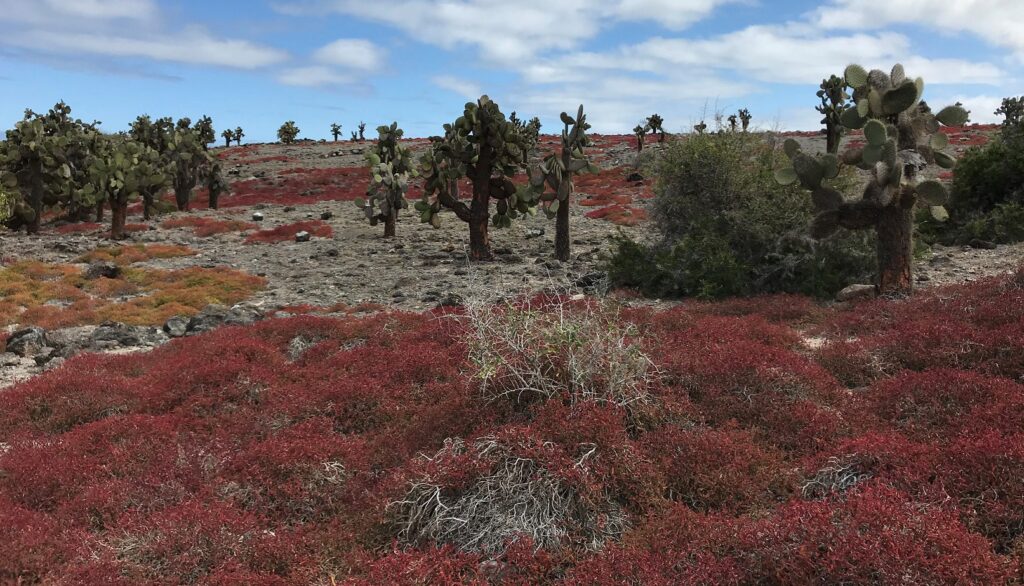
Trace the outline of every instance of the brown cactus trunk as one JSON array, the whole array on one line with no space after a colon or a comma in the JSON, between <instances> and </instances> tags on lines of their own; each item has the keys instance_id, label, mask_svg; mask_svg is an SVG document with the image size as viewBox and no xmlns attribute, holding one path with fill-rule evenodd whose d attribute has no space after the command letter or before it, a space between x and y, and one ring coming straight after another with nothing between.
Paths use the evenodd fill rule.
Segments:
<instances>
[{"instance_id":1,"label":"brown cactus trunk","mask_svg":"<svg viewBox=\"0 0 1024 586\"><path fill-rule=\"evenodd\" d=\"M104 214L104 209L105 201L101 199L97 203L95 207L95 221L100 224L103 220Z\"/></svg>"},{"instance_id":2,"label":"brown cactus trunk","mask_svg":"<svg viewBox=\"0 0 1024 586\"><path fill-rule=\"evenodd\" d=\"M112 217L111 234L110 238L113 240L121 240L125 238L124 230L127 213L127 204L111 201L111 207Z\"/></svg>"},{"instance_id":3,"label":"brown cactus trunk","mask_svg":"<svg viewBox=\"0 0 1024 586\"><path fill-rule=\"evenodd\" d=\"M179 186L175 188L175 198L178 211L189 211L189 202L192 189Z\"/></svg>"},{"instance_id":4,"label":"brown cactus trunk","mask_svg":"<svg viewBox=\"0 0 1024 586\"><path fill-rule=\"evenodd\" d=\"M29 204L35 213L33 220L27 224L27 234L36 234L39 232L43 208L44 187L41 161L35 161L32 165L31 171L30 196L31 200Z\"/></svg>"},{"instance_id":5,"label":"brown cactus trunk","mask_svg":"<svg viewBox=\"0 0 1024 586\"><path fill-rule=\"evenodd\" d=\"M877 253L879 272L879 294L883 296L903 297L911 295L912 291L913 209L887 209L876 227L878 236Z\"/></svg>"},{"instance_id":6,"label":"brown cactus trunk","mask_svg":"<svg viewBox=\"0 0 1024 586\"><path fill-rule=\"evenodd\" d=\"M153 205L154 195L150 193L143 193L143 214L144 220L149 221L151 218L151 209Z\"/></svg>"},{"instance_id":7,"label":"brown cactus trunk","mask_svg":"<svg viewBox=\"0 0 1024 586\"><path fill-rule=\"evenodd\" d=\"M826 140L827 144L826 149L827 153L834 154L838 154L841 136L840 135L839 128L833 125L829 125L826 129Z\"/></svg>"},{"instance_id":8,"label":"brown cactus trunk","mask_svg":"<svg viewBox=\"0 0 1024 586\"><path fill-rule=\"evenodd\" d=\"M571 252L570 248L569 229L569 197L565 201L561 201L558 209L556 213L555 255L556 259L563 262L569 261Z\"/></svg>"},{"instance_id":9,"label":"brown cactus trunk","mask_svg":"<svg viewBox=\"0 0 1024 586\"><path fill-rule=\"evenodd\" d=\"M384 238L392 238L396 236L396 223L397 215L394 211L392 213L384 217Z\"/></svg>"},{"instance_id":10,"label":"brown cactus trunk","mask_svg":"<svg viewBox=\"0 0 1024 586\"><path fill-rule=\"evenodd\" d=\"M474 261L488 261L493 259L489 243L488 225L490 220L489 208L490 204L490 174L495 153L491 147L485 143L481 145L479 157L476 166L476 173L471 178L473 186L473 198L471 203L469 223L470 233L470 258Z\"/></svg>"}]
</instances>

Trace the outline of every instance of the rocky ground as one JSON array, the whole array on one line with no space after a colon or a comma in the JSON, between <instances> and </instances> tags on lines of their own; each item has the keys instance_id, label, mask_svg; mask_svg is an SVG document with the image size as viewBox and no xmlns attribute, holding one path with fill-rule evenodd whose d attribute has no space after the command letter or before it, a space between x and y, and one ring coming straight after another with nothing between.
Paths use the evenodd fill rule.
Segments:
<instances>
[{"instance_id":1,"label":"rocky ground","mask_svg":"<svg viewBox=\"0 0 1024 586\"><path fill-rule=\"evenodd\" d=\"M333 230L333 237L270 244L245 244L245 234L230 233L198 238L190 228L162 228L160 223L181 213L158 217L147 229L130 235L133 242L187 245L198 252L198 256L147 262L153 268L230 267L266 277L269 285L230 317L226 308L212 308L209 323L243 323L277 309L301 305L329 307L339 304L354 306L368 302L400 310L419 311L466 298L483 300L546 288L588 285L600 280L603 256L610 248L609 237L619 231L638 239L648 237L648 225L622 226L585 217L586 208L573 206L571 224L573 255L567 264L552 259L553 222L540 215L515 222L510 230L491 230L495 262L473 264L467 260L467 226L450 213L443 213L442 228L434 230L409 212L400 219L397 239L384 240L381 227L370 227L351 201L325 201L291 205L262 204L190 212L191 216L252 221L254 212L262 215L260 228L271 228L300 221L323 219ZM27 339L0 354L0 388L23 379L80 350L125 352L142 350L208 327L184 322L164 331L160 328L87 327L57 332L30 332ZM353 167L361 163L364 146L357 143L323 143L290 146L264 145L226 159L225 168L234 181L268 181L290 167L310 168ZM916 272L920 287L969 281L1014 269L1024 263L1024 245L991 248L937 248L919 262ZM0 234L0 248L4 261L31 259L55 263L70 263L93 248L107 244L102 233L60 235L49 229L39 236ZM605 168L631 168L636 156L627 140L607 139L596 157ZM818 137L799 137L807 149L817 149ZM631 204L642 210L648 201L641 199ZM422 148L425 142L417 141L412 148Z\"/></svg>"}]
</instances>

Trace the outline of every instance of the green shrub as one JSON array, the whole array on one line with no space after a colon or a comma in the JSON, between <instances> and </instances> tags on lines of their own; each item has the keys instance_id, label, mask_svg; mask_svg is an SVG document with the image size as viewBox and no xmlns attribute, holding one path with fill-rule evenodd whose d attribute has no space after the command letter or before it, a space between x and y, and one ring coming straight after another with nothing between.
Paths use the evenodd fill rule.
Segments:
<instances>
[{"instance_id":1,"label":"green shrub","mask_svg":"<svg viewBox=\"0 0 1024 586\"><path fill-rule=\"evenodd\" d=\"M817 243L805 235L813 214L811 199L793 186L779 186L773 177L774 145L759 135L734 133L696 135L672 143L652 166L657 182L651 213L660 240L654 245L643 245L620 235L614 238L614 252L607 266L612 283L636 288L648 296L690 296L710 298L771 292L792 292L827 297L850 283L869 277L875 264L871 236L847 232ZM834 186L840 189L860 180L852 170L836 179Z\"/></svg>"}]
</instances>

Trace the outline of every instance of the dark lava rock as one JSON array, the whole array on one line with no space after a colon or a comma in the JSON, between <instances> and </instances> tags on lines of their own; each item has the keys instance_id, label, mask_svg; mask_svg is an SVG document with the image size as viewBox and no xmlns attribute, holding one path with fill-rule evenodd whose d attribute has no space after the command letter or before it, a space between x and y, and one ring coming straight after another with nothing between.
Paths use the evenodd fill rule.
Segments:
<instances>
[{"instance_id":1,"label":"dark lava rock","mask_svg":"<svg viewBox=\"0 0 1024 586\"><path fill-rule=\"evenodd\" d=\"M295 241L299 243L309 242L311 239L311 234L306 231L301 231L295 234Z\"/></svg>"},{"instance_id":2,"label":"dark lava rock","mask_svg":"<svg viewBox=\"0 0 1024 586\"><path fill-rule=\"evenodd\" d=\"M163 326L163 330L170 338L177 338L185 336L187 334L188 330L189 319L183 316L174 316L167 320Z\"/></svg>"},{"instance_id":3,"label":"dark lava rock","mask_svg":"<svg viewBox=\"0 0 1024 586\"><path fill-rule=\"evenodd\" d=\"M47 347L45 339L45 330L38 327L31 327L17 331L11 334L7 341L6 346L7 351L22 357L33 357Z\"/></svg>"},{"instance_id":4,"label":"dark lava rock","mask_svg":"<svg viewBox=\"0 0 1024 586\"><path fill-rule=\"evenodd\" d=\"M84 278L88 280L95 280L101 278L115 279L121 276L122 273L121 268L112 262L105 261L95 262L90 264L84 273Z\"/></svg>"}]
</instances>

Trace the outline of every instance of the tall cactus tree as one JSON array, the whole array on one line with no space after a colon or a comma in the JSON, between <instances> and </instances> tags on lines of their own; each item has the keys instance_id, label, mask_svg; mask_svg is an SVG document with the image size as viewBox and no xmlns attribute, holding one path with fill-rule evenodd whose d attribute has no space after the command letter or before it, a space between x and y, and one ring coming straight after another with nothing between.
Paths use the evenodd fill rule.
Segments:
<instances>
[{"instance_id":1,"label":"tall cactus tree","mask_svg":"<svg viewBox=\"0 0 1024 586\"><path fill-rule=\"evenodd\" d=\"M285 145L294 143L301 130L296 125L294 121L286 121L278 130L277 134L279 141Z\"/></svg>"},{"instance_id":2,"label":"tall cactus tree","mask_svg":"<svg viewBox=\"0 0 1024 586\"><path fill-rule=\"evenodd\" d=\"M645 145L646 136L650 132L650 128L644 124L640 124L633 128L633 131L637 141L637 151L638 153L642 152Z\"/></svg>"},{"instance_id":3,"label":"tall cactus tree","mask_svg":"<svg viewBox=\"0 0 1024 586\"><path fill-rule=\"evenodd\" d=\"M384 238L393 238L396 234L396 221L400 210L409 208L405 196L409 187L410 179L418 175L410 150L399 142L405 132L395 123L378 127L378 139L367 158L371 180L367 193L367 199L358 198L355 203L365 213L372 226L384 221Z\"/></svg>"},{"instance_id":4,"label":"tall cactus tree","mask_svg":"<svg viewBox=\"0 0 1024 586\"><path fill-rule=\"evenodd\" d=\"M752 115L747 108L743 108L738 111L738 115L741 123L741 127L743 132L748 132L750 124L752 119Z\"/></svg>"},{"instance_id":5,"label":"tall cactus tree","mask_svg":"<svg viewBox=\"0 0 1024 586\"><path fill-rule=\"evenodd\" d=\"M583 105L580 105L575 119L563 111L561 118L564 125L561 152L548 155L541 164L530 172L530 184L541 200L547 202L546 210L549 215L554 215L556 219L555 258L564 262L570 259L569 214L570 202L575 190L574 178L576 174L584 172L597 172L597 168L586 157L584 150L590 144L585 132L592 127L586 121ZM544 193L546 185L552 189L553 193Z\"/></svg>"},{"instance_id":6,"label":"tall cactus tree","mask_svg":"<svg viewBox=\"0 0 1024 586\"><path fill-rule=\"evenodd\" d=\"M330 132L333 137L334 142L338 142L340 137L342 133L342 126L336 123L332 123L330 128Z\"/></svg>"},{"instance_id":7,"label":"tall cactus tree","mask_svg":"<svg viewBox=\"0 0 1024 586\"><path fill-rule=\"evenodd\" d=\"M821 122L825 127L822 132L826 137L826 153L838 154L840 143L844 130L841 120L842 114L848 107L847 103L850 97L846 90L846 80L833 74L829 79L823 79L816 94L822 103L816 106L816 110L823 115Z\"/></svg>"},{"instance_id":8,"label":"tall cactus tree","mask_svg":"<svg viewBox=\"0 0 1024 586\"><path fill-rule=\"evenodd\" d=\"M61 101L44 116L26 110L25 117L6 133L6 140L3 144L3 164L8 184L17 184L17 190L11 190L20 196L14 206L13 215L6 224L15 227L26 226L28 233L33 234L38 233L44 207L67 202L74 192L75 160L73 153L94 129L89 125L71 117L71 109Z\"/></svg>"},{"instance_id":9,"label":"tall cactus tree","mask_svg":"<svg viewBox=\"0 0 1024 586\"><path fill-rule=\"evenodd\" d=\"M105 140L106 144L99 148L90 166L90 173L92 177L92 187L98 200L105 198L109 201L112 214L110 238L116 240L123 239L129 201L147 191L153 191L165 188L169 178L162 172L159 153L139 142L122 140L118 137L110 137Z\"/></svg>"},{"instance_id":10,"label":"tall cactus tree","mask_svg":"<svg viewBox=\"0 0 1024 586\"><path fill-rule=\"evenodd\" d=\"M230 147L231 143L234 138L234 132L229 129L228 130L224 130L221 134L225 141L225 147Z\"/></svg>"},{"instance_id":11,"label":"tall cactus tree","mask_svg":"<svg viewBox=\"0 0 1024 586\"><path fill-rule=\"evenodd\" d=\"M498 213L492 218L495 227L508 227L518 214L534 212L536 202L520 196L510 178L526 166L528 141L507 120L497 104L484 95L476 103L470 102L465 105L464 114L452 124L445 124L445 137L431 137L432 144L421 160L425 183L423 199L415 207L421 214L421 220L439 228L440 220L438 214L442 207L451 209L461 221L468 222L470 233L470 259L477 261L492 259L487 225L491 220L490 199L498 200ZM470 206L459 200L458 179L468 178L474 187Z\"/></svg>"},{"instance_id":12,"label":"tall cactus tree","mask_svg":"<svg viewBox=\"0 0 1024 586\"><path fill-rule=\"evenodd\" d=\"M798 143L792 140L786 142L785 151L792 164L776 171L777 181L786 184L797 182L812 192L812 199L818 214L811 225L812 236L818 239L828 237L841 227L852 230L873 229L877 232L878 294L886 296L906 296L912 292L912 245L914 209L919 201L929 206L937 220L947 216L944 206L949 196L946 189L938 180L920 181L918 175L930 162L948 170L955 166L955 158L943 151L948 145L948 138L940 132L940 125L961 126L968 121L968 112L958 105L949 106L934 114L923 100L924 82L921 78L910 80L898 63L888 74L880 70L867 71L859 65L850 65L845 72L845 83L853 89L854 107L847 108L841 116L842 125L849 129L863 129L867 146L845 152L841 159L833 154L813 157L802 152ZM849 201L839 192L823 182L838 175L841 164L851 164L871 172L871 177L860 199Z\"/></svg>"},{"instance_id":13,"label":"tall cactus tree","mask_svg":"<svg viewBox=\"0 0 1024 586\"><path fill-rule=\"evenodd\" d=\"M208 149L209 145L216 142L216 133L213 124L212 118L204 115L200 120L195 123L194 129L204 149Z\"/></svg>"},{"instance_id":14,"label":"tall cactus tree","mask_svg":"<svg viewBox=\"0 0 1024 586\"><path fill-rule=\"evenodd\" d=\"M366 126L366 123L361 121L358 126L358 139L360 143L366 140L364 134Z\"/></svg>"},{"instance_id":15,"label":"tall cactus tree","mask_svg":"<svg viewBox=\"0 0 1024 586\"><path fill-rule=\"evenodd\" d=\"M169 144L168 149L164 156L171 167L176 204L179 211L187 211L190 205L191 195L193 190L211 162L211 157L202 147L200 140L194 131L186 128L175 132Z\"/></svg>"},{"instance_id":16,"label":"tall cactus tree","mask_svg":"<svg viewBox=\"0 0 1024 586\"><path fill-rule=\"evenodd\" d=\"M240 126L235 128L234 135L234 140L238 146L241 146L243 137L245 136L243 129Z\"/></svg>"},{"instance_id":17,"label":"tall cactus tree","mask_svg":"<svg viewBox=\"0 0 1024 586\"><path fill-rule=\"evenodd\" d=\"M211 163L204 171L203 176L206 188L208 192L208 201L209 209L219 209L219 198L230 191L228 185L223 176L222 167L221 163L211 159Z\"/></svg>"},{"instance_id":18,"label":"tall cactus tree","mask_svg":"<svg viewBox=\"0 0 1024 586\"><path fill-rule=\"evenodd\" d=\"M648 117L646 125L650 132L659 134L659 143L665 143L666 133L663 127L664 119L659 114L655 113Z\"/></svg>"}]
</instances>

